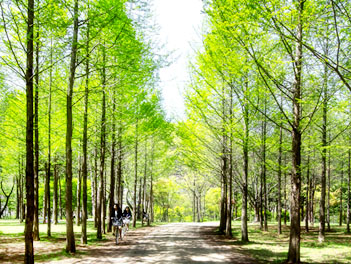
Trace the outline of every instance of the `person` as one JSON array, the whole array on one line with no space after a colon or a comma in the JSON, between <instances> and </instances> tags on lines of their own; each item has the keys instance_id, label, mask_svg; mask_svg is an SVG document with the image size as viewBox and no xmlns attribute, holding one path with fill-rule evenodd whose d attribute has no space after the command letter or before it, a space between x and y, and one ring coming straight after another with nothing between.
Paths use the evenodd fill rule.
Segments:
<instances>
[{"instance_id":1,"label":"person","mask_svg":"<svg viewBox=\"0 0 351 264\"><path fill-rule=\"evenodd\" d=\"M116 204L115 202L114 206L112 214L111 212L111 217L115 218L114 219L114 221L117 221L122 218L123 215L122 210L117 202ZM113 225L113 234L114 236L117 228L117 226L115 225ZM121 241L122 239L122 232L121 228L118 228L120 237Z\"/></svg>"},{"instance_id":2,"label":"person","mask_svg":"<svg viewBox=\"0 0 351 264\"><path fill-rule=\"evenodd\" d=\"M123 213L123 217L126 219L124 220L127 227L127 232L129 229L130 220L132 216L132 215L129 207L127 205Z\"/></svg>"},{"instance_id":3,"label":"person","mask_svg":"<svg viewBox=\"0 0 351 264\"><path fill-rule=\"evenodd\" d=\"M143 209L143 217L144 221L147 221L148 219L148 215Z\"/></svg>"}]
</instances>

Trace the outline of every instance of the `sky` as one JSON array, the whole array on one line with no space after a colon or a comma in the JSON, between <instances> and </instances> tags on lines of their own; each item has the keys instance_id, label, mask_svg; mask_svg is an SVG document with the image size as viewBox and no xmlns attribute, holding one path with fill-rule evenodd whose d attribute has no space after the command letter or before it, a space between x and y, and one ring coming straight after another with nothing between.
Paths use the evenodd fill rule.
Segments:
<instances>
[{"instance_id":1,"label":"sky","mask_svg":"<svg viewBox=\"0 0 351 264\"><path fill-rule=\"evenodd\" d=\"M189 59L193 57L196 48L200 47L201 41L201 37L202 17L201 12L203 4L201 0L153 0L154 12L154 18L160 29L159 36L161 43L164 43L166 51L172 52L171 58L174 58L174 62L169 66L160 70L161 88L163 100L163 106L169 118L173 118L180 119L184 118L184 111L185 111L183 95L184 89L189 78L188 67L189 63Z\"/></svg>"}]
</instances>

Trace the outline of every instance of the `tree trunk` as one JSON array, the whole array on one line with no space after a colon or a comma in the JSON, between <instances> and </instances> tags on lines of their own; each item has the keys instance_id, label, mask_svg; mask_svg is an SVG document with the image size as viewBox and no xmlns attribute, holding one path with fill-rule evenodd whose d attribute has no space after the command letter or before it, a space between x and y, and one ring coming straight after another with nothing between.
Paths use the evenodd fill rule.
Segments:
<instances>
[{"instance_id":1,"label":"tree trunk","mask_svg":"<svg viewBox=\"0 0 351 264\"><path fill-rule=\"evenodd\" d=\"M72 135L73 129L72 106L73 92L75 77L76 64L76 60L78 45L78 0L74 0L74 22L71 54L70 69L69 85L67 91L67 118L66 141L66 252L71 253L75 253L76 249L75 244L75 240L73 228L73 220L72 197Z\"/></svg>"},{"instance_id":2,"label":"tree trunk","mask_svg":"<svg viewBox=\"0 0 351 264\"><path fill-rule=\"evenodd\" d=\"M45 203L47 207L47 236L50 237L51 235L51 221L50 198L50 168L47 162L45 165L46 176L45 185L46 183L45 194Z\"/></svg>"},{"instance_id":3,"label":"tree trunk","mask_svg":"<svg viewBox=\"0 0 351 264\"><path fill-rule=\"evenodd\" d=\"M281 203L281 178L282 170L281 172L282 164L282 131L282 122L280 125L279 132L280 130L279 137L279 147L278 166L278 193L277 197L278 197L277 206L278 216L277 214L278 228L278 235L282 234L281 221L282 206Z\"/></svg>"},{"instance_id":4,"label":"tree trunk","mask_svg":"<svg viewBox=\"0 0 351 264\"><path fill-rule=\"evenodd\" d=\"M26 104L27 108L26 117L26 190L27 210L25 228L25 254L24 263L34 263L33 233L34 207L34 166L33 143L33 48L34 26L34 0L28 0L27 10L27 29L26 52L26 74L25 78L26 84Z\"/></svg>"},{"instance_id":5,"label":"tree trunk","mask_svg":"<svg viewBox=\"0 0 351 264\"><path fill-rule=\"evenodd\" d=\"M147 137L145 140L145 148L144 167L144 176L143 180L142 195L142 206L141 210L143 213L146 208L146 196L145 198L146 192L146 184L147 166ZM144 223L144 218L142 215L142 226Z\"/></svg>"},{"instance_id":6,"label":"tree trunk","mask_svg":"<svg viewBox=\"0 0 351 264\"><path fill-rule=\"evenodd\" d=\"M134 186L133 203L133 227L136 227L137 209L137 191L138 173L138 118L136 119L135 132L135 160L134 169L135 167L134 174Z\"/></svg>"},{"instance_id":7,"label":"tree trunk","mask_svg":"<svg viewBox=\"0 0 351 264\"><path fill-rule=\"evenodd\" d=\"M323 96L323 104L322 108L323 112L322 137L322 162L321 185L321 189L320 208L319 221L320 219L319 230L319 234L318 239L320 243L324 242L325 238L325 209L326 187L326 180L327 166L326 162L327 150L327 123L328 101L328 86L327 88L328 82L328 68L325 64L324 69L324 73Z\"/></svg>"},{"instance_id":8,"label":"tree trunk","mask_svg":"<svg viewBox=\"0 0 351 264\"><path fill-rule=\"evenodd\" d=\"M308 156L307 167L307 171L306 175L307 179L306 188L306 208L305 225L305 231L308 232L309 232L309 216L310 212L309 199L309 193L310 177L310 156Z\"/></svg>"},{"instance_id":9,"label":"tree trunk","mask_svg":"<svg viewBox=\"0 0 351 264\"><path fill-rule=\"evenodd\" d=\"M342 226L343 218L342 220L343 212L343 196L342 198L343 194L343 161L342 159L341 171L341 175L340 192L340 200L339 207L340 205L339 210L339 226Z\"/></svg>"},{"instance_id":10,"label":"tree trunk","mask_svg":"<svg viewBox=\"0 0 351 264\"><path fill-rule=\"evenodd\" d=\"M248 234L248 228L247 224L248 220L247 213L247 207L248 185L248 175L249 151L248 147L249 135L249 112L248 103L246 99L246 94L245 97L245 102L243 107L244 117L244 129L243 150L243 154L244 180L243 184L242 203L241 228L241 235L242 235L241 239L244 243L249 241ZM245 90L244 93L248 92L248 81L246 76Z\"/></svg>"},{"instance_id":11,"label":"tree trunk","mask_svg":"<svg viewBox=\"0 0 351 264\"><path fill-rule=\"evenodd\" d=\"M78 169L77 186L77 197L76 214L76 225L79 226L81 221L80 219L81 215L81 180L81 158L79 154L78 157Z\"/></svg>"},{"instance_id":12,"label":"tree trunk","mask_svg":"<svg viewBox=\"0 0 351 264\"><path fill-rule=\"evenodd\" d=\"M97 153L98 151L96 146L94 154L94 202L93 200L95 210L94 221L94 227L97 228L98 224L98 192L99 194L98 187L98 155ZM100 215L101 213L101 208L100 210Z\"/></svg>"},{"instance_id":13,"label":"tree trunk","mask_svg":"<svg viewBox=\"0 0 351 264\"><path fill-rule=\"evenodd\" d=\"M229 179L228 184L229 186L227 204L227 210L226 229L226 236L231 237L232 237L232 224L231 226L232 218L232 205L233 185L233 136L232 132L230 132L229 143L229 164L228 169L229 167L229 175L228 173ZM229 117L230 127L232 127L233 115L233 87L231 84L230 89L230 98L229 113Z\"/></svg>"},{"instance_id":14,"label":"tree trunk","mask_svg":"<svg viewBox=\"0 0 351 264\"><path fill-rule=\"evenodd\" d=\"M142 177L140 177L139 182L139 189L138 198L137 213L138 214L137 218L140 220L142 220L143 216L143 213L141 212L142 196L142 179L143 181Z\"/></svg>"},{"instance_id":15,"label":"tree trunk","mask_svg":"<svg viewBox=\"0 0 351 264\"><path fill-rule=\"evenodd\" d=\"M53 205L53 220L55 225L59 224L58 223L58 166L56 163L54 166L54 187L53 185L54 190L52 191L54 191L53 196L54 194Z\"/></svg>"},{"instance_id":16,"label":"tree trunk","mask_svg":"<svg viewBox=\"0 0 351 264\"><path fill-rule=\"evenodd\" d=\"M330 163L331 159L330 154L330 150L329 148L328 154L329 158L328 156L328 188L327 205L327 231L330 231L330 184L331 172ZM330 139L330 136L329 137ZM330 143L330 140L329 141Z\"/></svg>"},{"instance_id":17,"label":"tree trunk","mask_svg":"<svg viewBox=\"0 0 351 264\"><path fill-rule=\"evenodd\" d=\"M62 221L63 217L63 213L62 198L62 193L61 182L60 175L58 175L59 192L59 204L60 218Z\"/></svg>"},{"instance_id":18,"label":"tree trunk","mask_svg":"<svg viewBox=\"0 0 351 264\"><path fill-rule=\"evenodd\" d=\"M114 205L115 187L115 144L116 146L115 137L115 111L116 107L115 98L115 91L113 91L112 102L113 107L112 114L112 133L111 138L112 136L111 143L111 157L110 184L109 205L109 219L108 230L106 231L111 232L112 230L112 222L111 217L114 217L110 214L113 210ZM121 204L118 205L122 208Z\"/></svg>"},{"instance_id":19,"label":"tree trunk","mask_svg":"<svg viewBox=\"0 0 351 264\"><path fill-rule=\"evenodd\" d=\"M39 53L40 49L39 44L39 21L38 19L37 27L37 31L36 54L36 58L35 87L35 106L34 131L35 135L34 156L34 219L33 234L33 238L36 242L40 240L39 229L39 124L39 84Z\"/></svg>"},{"instance_id":20,"label":"tree trunk","mask_svg":"<svg viewBox=\"0 0 351 264\"><path fill-rule=\"evenodd\" d=\"M103 58L102 81L102 85L103 89L102 94L102 106L101 129L101 138L100 161L100 182L98 199L97 212L97 238L102 239L103 226L104 220L103 213L105 205L104 204L104 179L105 159L106 137L105 133L106 129L106 93L105 89L106 83L106 72L105 74L106 66L106 58L105 47L103 47Z\"/></svg>"},{"instance_id":21,"label":"tree trunk","mask_svg":"<svg viewBox=\"0 0 351 264\"><path fill-rule=\"evenodd\" d=\"M89 95L89 74L90 52L89 48L90 34L89 9L89 1L88 4L87 26L86 55L86 65L85 71L86 75L86 79L84 95L84 100L83 133L83 154L82 167L83 195L82 199L83 199L82 217L81 236L81 244L87 244L87 233L88 205L88 192L87 183L88 171L87 167L88 161L87 153L88 137L88 128L87 130L88 122L88 117ZM90 190L93 196L93 189Z\"/></svg>"},{"instance_id":22,"label":"tree trunk","mask_svg":"<svg viewBox=\"0 0 351 264\"><path fill-rule=\"evenodd\" d=\"M117 200L121 207L122 209L123 201L123 190L122 171L122 162L123 158L122 141L122 126L123 125L119 124L118 131L118 149L117 154L118 152L117 159L118 159L117 164Z\"/></svg>"},{"instance_id":23,"label":"tree trunk","mask_svg":"<svg viewBox=\"0 0 351 264\"><path fill-rule=\"evenodd\" d=\"M47 209L47 233L48 237L51 237L51 205L50 190L51 168L51 109L52 87L52 67L50 67L49 78L49 87L48 108L48 161L47 168L46 189L46 193L47 203L46 201ZM50 62L51 66L53 64L53 60L52 58L53 54L52 45L52 37L51 39L50 58Z\"/></svg>"},{"instance_id":24,"label":"tree trunk","mask_svg":"<svg viewBox=\"0 0 351 264\"><path fill-rule=\"evenodd\" d=\"M263 131L263 145L262 156L263 174L263 178L264 198L264 230L267 231L268 231L268 221L267 217L268 197L267 191L266 172L266 137L267 131L266 133L267 128L266 111L266 101L265 99L264 106L264 112Z\"/></svg>"},{"instance_id":25,"label":"tree trunk","mask_svg":"<svg viewBox=\"0 0 351 264\"><path fill-rule=\"evenodd\" d=\"M300 263L300 199L301 177L301 132L300 128L301 110L301 87L302 65L302 15L304 7L304 0L298 0L297 3L298 12L297 38L294 64L295 66L295 75L293 86L293 115L292 140L292 162L291 185L291 213L290 236L289 240L288 263Z\"/></svg>"}]
</instances>

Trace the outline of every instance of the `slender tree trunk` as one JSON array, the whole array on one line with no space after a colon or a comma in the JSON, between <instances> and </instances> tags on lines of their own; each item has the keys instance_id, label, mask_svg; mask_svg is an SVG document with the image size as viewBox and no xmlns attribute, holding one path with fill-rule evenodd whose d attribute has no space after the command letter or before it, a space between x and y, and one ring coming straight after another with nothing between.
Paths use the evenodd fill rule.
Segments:
<instances>
[{"instance_id":1,"label":"slender tree trunk","mask_svg":"<svg viewBox=\"0 0 351 264\"><path fill-rule=\"evenodd\" d=\"M296 2L298 10L297 16L298 16L296 49L295 54L295 59L294 63L295 67L295 75L293 86L293 113L292 142L292 161L291 184L291 216L290 233L288 257L288 263L300 263L300 199L301 177L301 132L300 128L301 110L301 87L302 65L302 32L303 28L302 23L302 15L304 8L304 0L298 0Z\"/></svg>"},{"instance_id":2,"label":"slender tree trunk","mask_svg":"<svg viewBox=\"0 0 351 264\"><path fill-rule=\"evenodd\" d=\"M80 216L81 218L81 177L82 179L81 172L81 158L79 153L78 158L78 168L77 185L77 197L76 214L76 225L79 226L81 221Z\"/></svg>"},{"instance_id":3,"label":"slender tree trunk","mask_svg":"<svg viewBox=\"0 0 351 264\"><path fill-rule=\"evenodd\" d=\"M145 203L146 199L145 194L146 196L146 183L147 165L147 137L145 140L145 146L144 167L144 176L143 180L142 195L142 202L141 207L142 205L141 211L143 212L146 208ZM142 217L142 226L144 223L144 217Z\"/></svg>"},{"instance_id":4,"label":"slender tree trunk","mask_svg":"<svg viewBox=\"0 0 351 264\"><path fill-rule=\"evenodd\" d=\"M319 218L320 222L319 227L319 234L318 239L320 243L324 242L325 238L325 209L326 187L326 180L327 166L326 162L327 150L327 123L328 101L328 68L326 64L324 67L324 73L323 96L323 104L322 108L323 112L322 137L322 162L321 185L321 192Z\"/></svg>"},{"instance_id":5,"label":"slender tree trunk","mask_svg":"<svg viewBox=\"0 0 351 264\"><path fill-rule=\"evenodd\" d=\"M286 189L287 185L287 175L285 171L284 174L284 226L288 225L287 224L287 187Z\"/></svg>"},{"instance_id":6,"label":"slender tree trunk","mask_svg":"<svg viewBox=\"0 0 351 264\"><path fill-rule=\"evenodd\" d=\"M139 189L138 198L137 213L138 214L137 218L140 220L142 220L143 216L142 211L141 213L142 193L142 177L140 177L139 182Z\"/></svg>"},{"instance_id":7,"label":"slender tree trunk","mask_svg":"<svg viewBox=\"0 0 351 264\"><path fill-rule=\"evenodd\" d=\"M283 137L282 130L282 122L280 125L279 131L280 129L279 138L279 147L278 166L278 193L277 197L278 197L277 207L278 213L277 217L278 225L278 235L282 234L281 221L282 206L281 201L281 178L282 170L281 172L282 164L282 135Z\"/></svg>"},{"instance_id":8,"label":"slender tree trunk","mask_svg":"<svg viewBox=\"0 0 351 264\"><path fill-rule=\"evenodd\" d=\"M50 171L48 163L45 163L46 178L45 182L46 186L45 191L45 202L47 209L47 236L50 237L51 235L51 226L50 203Z\"/></svg>"},{"instance_id":9,"label":"slender tree trunk","mask_svg":"<svg viewBox=\"0 0 351 264\"><path fill-rule=\"evenodd\" d=\"M24 263L34 263L33 233L34 207L34 166L33 143L33 54L34 20L34 0L28 0L27 10L27 29L26 52L26 74L25 78L26 84L26 104L27 108L26 117L26 190L27 210L25 226L25 254Z\"/></svg>"},{"instance_id":10,"label":"slender tree trunk","mask_svg":"<svg viewBox=\"0 0 351 264\"><path fill-rule=\"evenodd\" d=\"M118 202L121 206L122 208L123 202L123 191L122 172L122 162L123 158L122 141L122 125L119 125L118 132L118 150L117 173L117 197Z\"/></svg>"},{"instance_id":11,"label":"slender tree trunk","mask_svg":"<svg viewBox=\"0 0 351 264\"><path fill-rule=\"evenodd\" d=\"M243 184L242 203L241 227L241 235L242 235L241 239L244 243L249 241L248 234L248 228L247 224L248 220L247 213L247 207L248 185L248 179L249 149L249 145L248 147L249 139L249 112L248 103L246 100L246 94L248 91L248 80L246 80L244 94L245 92L244 114L244 133L243 146L244 178Z\"/></svg>"},{"instance_id":12,"label":"slender tree trunk","mask_svg":"<svg viewBox=\"0 0 351 264\"><path fill-rule=\"evenodd\" d=\"M33 234L33 238L36 242L40 240L39 229L39 125L38 127L39 121L39 82L39 54L40 50L39 37L39 20L38 21L37 26L37 30L36 53L36 61L35 84L35 106L34 131L35 135L34 156L34 219Z\"/></svg>"},{"instance_id":13,"label":"slender tree trunk","mask_svg":"<svg viewBox=\"0 0 351 264\"><path fill-rule=\"evenodd\" d=\"M98 187L98 151L96 146L95 150L94 161L94 187L95 185L94 192L94 205L95 209L94 222L94 227L97 228L98 224L98 192L99 194ZM100 213L101 215L101 210Z\"/></svg>"},{"instance_id":14,"label":"slender tree trunk","mask_svg":"<svg viewBox=\"0 0 351 264\"><path fill-rule=\"evenodd\" d=\"M309 209L310 215L309 219L310 219L311 226L314 227L315 216L314 211L314 197L316 185L315 173L313 171L312 176L312 177L310 181L310 205Z\"/></svg>"},{"instance_id":15,"label":"slender tree trunk","mask_svg":"<svg viewBox=\"0 0 351 264\"><path fill-rule=\"evenodd\" d=\"M306 178L307 176L306 191L306 208L305 225L305 231L308 232L309 232L309 217L310 213L309 198L309 194L310 176L310 156L308 156L307 167L307 171Z\"/></svg>"},{"instance_id":16,"label":"slender tree trunk","mask_svg":"<svg viewBox=\"0 0 351 264\"><path fill-rule=\"evenodd\" d=\"M233 136L232 132L230 132L229 143L229 167L228 165L229 171L229 175L228 173L229 179L228 184L229 186L227 204L227 210L226 229L226 236L231 237L232 237L232 224L231 226L232 218L232 205L233 185ZM232 127L233 115L233 87L231 84L230 95L229 118L230 118L230 127Z\"/></svg>"},{"instance_id":17,"label":"slender tree trunk","mask_svg":"<svg viewBox=\"0 0 351 264\"><path fill-rule=\"evenodd\" d=\"M220 232L225 233L226 233L227 228L226 227L228 209L227 211L228 204L227 206L228 194L228 172L227 145L227 138L225 126L226 126L226 111L225 90L223 86L222 93L222 132L222 140L221 145L222 143L221 164L221 175L222 181L221 204L221 215L220 228Z\"/></svg>"},{"instance_id":18,"label":"slender tree trunk","mask_svg":"<svg viewBox=\"0 0 351 264\"><path fill-rule=\"evenodd\" d=\"M115 189L115 144L116 146L115 137L115 129L116 131L115 124L115 111L116 107L115 96L115 91L113 91L112 102L112 129L112 133L111 138L112 136L111 143L111 157L110 184L109 205L109 219L108 230L106 231L111 232L112 230L112 222L111 217L114 217L110 214L113 210L114 203ZM119 204L121 207L122 208L122 204Z\"/></svg>"},{"instance_id":19,"label":"slender tree trunk","mask_svg":"<svg viewBox=\"0 0 351 264\"><path fill-rule=\"evenodd\" d=\"M193 185L193 222L196 222L196 180L194 176ZM222 206L221 208L221 213L222 211ZM222 191L223 193L223 189L222 187ZM223 204L222 202L221 205Z\"/></svg>"},{"instance_id":20,"label":"slender tree trunk","mask_svg":"<svg viewBox=\"0 0 351 264\"><path fill-rule=\"evenodd\" d=\"M66 141L66 252L71 253L75 253L76 249L75 244L75 240L73 228L73 220L72 197L72 134L73 130L72 107L73 91L75 78L76 64L76 60L78 45L78 16L79 18L78 9L78 0L75 0L74 5L74 22L71 54L70 69L69 85L67 91L67 118Z\"/></svg>"},{"instance_id":21,"label":"slender tree trunk","mask_svg":"<svg viewBox=\"0 0 351 264\"><path fill-rule=\"evenodd\" d=\"M149 209L150 215L148 223L149 226L150 222L154 222L154 213L153 198L154 200L153 193L153 171L154 153L154 146L153 141L152 139L151 149L151 153L150 170L150 211Z\"/></svg>"},{"instance_id":22,"label":"slender tree trunk","mask_svg":"<svg viewBox=\"0 0 351 264\"><path fill-rule=\"evenodd\" d=\"M101 138L100 161L100 182L98 199L97 212L97 220L98 218L97 227L97 238L102 239L103 226L102 226L104 221L103 216L104 206L104 179L105 159L106 137L105 133L106 129L106 93L105 89L106 83L106 72L105 74L106 66L106 58L105 47L103 47L103 59L102 82L103 91L102 98L102 106L101 129Z\"/></svg>"},{"instance_id":23,"label":"slender tree trunk","mask_svg":"<svg viewBox=\"0 0 351 264\"><path fill-rule=\"evenodd\" d=\"M53 196L54 194L53 205L53 220L55 225L59 224L58 223L58 166L56 163L54 166L54 188L53 192L54 190Z\"/></svg>"},{"instance_id":24,"label":"slender tree trunk","mask_svg":"<svg viewBox=\"0 0 351 264\"><path fill-rule=\"evenodd\" d=\"M48 163L47 168L46 189L46 194L47 202L46 200L47 212L47 234L49 238L51 235L51 207L50 190L51 168L51 110L52 88L52 67L50 67L49 78L49 87L48 108ZM50 58L50 62L51 66L53 64L53 60L52 58L53 54L52 45L52 37L51 39Z\"/></svg>"},{"instance_id":25,"label":"slender tree trunk","mask_svg":"<svg viewBox=\"0 0 351 264\"><path fill-rule=\"evenodd\" d=\"M266 172L266 139L267 129L266 110L266 100L264 99L265 100L264 105L264 112L263 131L263 154L262 152L263 157L262 161L263 165L263 178L264 198L264 230L267 231L268 231L268 221L267 217L268 197L267 191Z\"/></svg>"},{"instance_id":26,"label":"slender tree trunk","mask_svg":"<svg viewBox=\"0 0 351 264\"><path fill-rule=\"evenodd\" d=\"M16 188L16 197L17 201L16 206L16 219L19 219L20 215L20 197L19 182L19 178L17 175L15 178L16 182L15 180Z\"/></svg>"},{"instance_id":27,"label":"slender tree trunk","mask_svg":"<svg viewBox=\"0 0 351 264\"><path fill-rule=\"evenodd\" d=\"M103 234L106 234L106 210L107 204L106 199L107 201L106 195L107 175L106 176L107 172L106 166L105 164L104 173L104 178L103 193L103 197L102 206L103 204L102 211L102 228ZM106 151L105 152L106 154Z\"/></svg>"},{"instance_id":28,"label":"slender tree trunk","mask_svg":"<svg viewBox=\"0 0 351 264\"><path fill-rule=\"evenodd\" d=\"M84 105L83 128L83 151L82 170L83 192L83 198L82 196L83 202L82 215L81 238L81 244L87 244L87 230L88 208L88 190L87 183L88 171L87 167L88 161L87 151L88 139L88 128L87 130L88 122L88 117L89 95L89 87L90 55L90 33L89 10L89 1L88 4L87 26L86 47L86 60L85 71L86 75L84 97ZM92 197L93 195L93 189L91 189Z\"/></svg>"},{"instance_id":29,"label":"slender tree trunk","mask_svg":"<svg viewBox=\"0 0 351 264\"><path fill-rule=\"evenodd\" d=\"M329 148L328 154L329 158L328 156L328 187L327 204L327 231L330 231L330 182L331 174L330 163L331 159L330 154L330 150ZM330 139L330 136L329 137ZM330 140L329 141L330 143Z\"/></svg>"},{"instance_id":30,"label":"slender tree trunk","mask_svg":"<svg viewBox=\"0 0 351 264\"><path fill-rule=\"evenodd\" d=\"M62 198L62 193L61 182L60 175L58 175L59 192L59 204L60 218L62 221L63 217L63 213Z\"/></svg>"},{"instance_id":31,"label":"slender tree trunk","mask_svg":"<svg viewBox=\"0 0 351 264\"><path fill-rule=\"evenodd\" d=\"M342 226L343 220L342 218L343 214L343 165L344 167L343 162L342 160L341 171L341 175L340 192L340 200L339 207L340 205L339 210L339 226Z\"/></svg>"},{"instance_id":32,"label":"slender tree trunk","mask_svg":"<svg viewBox=\"0 0 351 264\"><path fill-rule=\"evenodd\" d=\"M137 209L137 192L138 174L138 119L137 117L135 128L135 154L134 175L134 185L133 204L133 227L136 227Z\"/></svg>"}]
</instances>

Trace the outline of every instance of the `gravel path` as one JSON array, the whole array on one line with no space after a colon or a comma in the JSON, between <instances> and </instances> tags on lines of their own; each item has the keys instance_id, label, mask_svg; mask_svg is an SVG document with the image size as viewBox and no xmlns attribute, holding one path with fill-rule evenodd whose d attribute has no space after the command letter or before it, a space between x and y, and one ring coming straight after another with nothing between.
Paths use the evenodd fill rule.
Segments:
<instances>
[{"instance_id":1,"label":"gravel path","mask_svg":"<svg viewBox=\"0 0 351 264\"><path fill-rule=\"evenodd\" d=\"M134 263L204 263L208 264L217 263L259 263L253 259L240 253L235 247L226 241L215 239L213 234L216 224L210 223L175 223L161 226L128 232L124 240L117 246L112 241L100 246L86 248L85 254L81 255L80 259L72 258L50 263L121 263L125 264ZM82 247L81 251L85 251Z\"/></svg>"}]
</instances>

